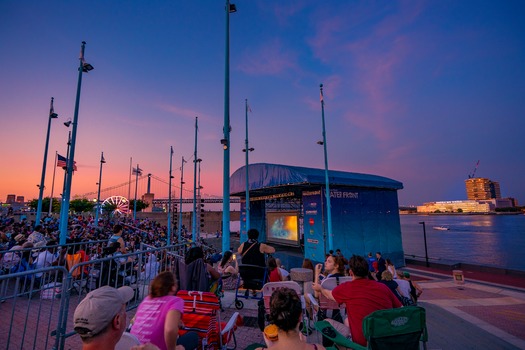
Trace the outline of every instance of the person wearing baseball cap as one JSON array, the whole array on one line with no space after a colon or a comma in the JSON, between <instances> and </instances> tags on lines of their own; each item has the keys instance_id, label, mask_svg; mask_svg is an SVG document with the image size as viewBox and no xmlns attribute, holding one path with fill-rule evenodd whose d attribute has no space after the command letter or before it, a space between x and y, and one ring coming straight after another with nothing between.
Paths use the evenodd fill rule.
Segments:
<instances>
[{"instance_id":1,"label":"person wearing baseball cap","mask_svg":"<svg viewBox=\"0 0 525 350\"><path fill-rule=\"evenodd\" d=\"M88 350L93 349L100 350L113 349L120 339L127 326L126 303L132 299L134 295L134 290L128 286L124 286L117 289L109 286L103 286L88 293L85 298L77 306L74 313L74 330L80 335L83 345L82 350Z\"/></svg>"}]
</instances>

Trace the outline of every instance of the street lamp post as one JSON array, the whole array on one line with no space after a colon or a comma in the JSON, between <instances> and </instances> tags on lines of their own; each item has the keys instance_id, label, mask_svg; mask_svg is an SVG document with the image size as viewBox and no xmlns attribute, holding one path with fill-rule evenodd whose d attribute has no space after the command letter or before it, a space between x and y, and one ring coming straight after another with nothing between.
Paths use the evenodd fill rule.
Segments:
<instances>
[{"instance_id":1,"label":"street lamp post","mask_svg":"<svg viewBox=\"0 0 525 350\"><path fill-rule=\"evenodd\" d=\"M418 223L423 225L424 243L425 251L425 255L426 267L429 267L429 262L427 246L426 231L426 226L424 221Z\"/></svg>"},{"instance_id":2,"label":"street lamp post","mask_svg":"<svg viewBox=\"0 0 525 350\"><path fill-rule=\"evenodd\" d=\"M104 160L103 152L101 153L100 166L99 178L98 187L97 202L96 209L95 222L95 226L98 227L99 216L100 212L100 196L101 188L102 170L103 164L106 163L105 158Z\"/></svg>"},{"instance_id":3,"label":"street lamp post","mask_svg":"<svg viewBox=\"0 0 525 350\"><path fill-rule=\"evenodd\" d=\"M49 142L50 134L51 120L57 118L58 116L54 111L53 102L55 98L51 97L50 108L47 131L45 147L44 154L42 171L40 184L39 187L39 195L37 207L37 211L35 221L35 226L39 225L40 223L42 212L42 207L43 195L45 183L45 179L47 162L47 158Z\"/></svg>"},{"instance_id":4,"label":"street lamp post","mask_svg":"<svg viewBox=\"0 0 525 350\"><path fill-rule=\"evenodd\" d=\"M168 224L168 231L167 246L171 245L172 227L171 217L172 215L172 178L173 180L172 171L172 165L173 153L173 148L174 147L170 146L170 157L169 178L169 190L168 197L169 195L168 202L168 216L167 220Z\"/></svg>"},{"instance_id":5,"label":"street lamp post","mask_svg":"<svg viewBox=\"0 0 525 350\"><path fill-rule=\"evenodd\" d=\"M198 117L195 117L195 131L194 154L194 176L193 197L192 228L192 241L195 243L197 240L197 226L196 222L197 218L197 200L196 202L197 196L197 164L198 160L197 155L198 128Z\"/></svg>"},{"instance_id":6,"label":"street lamp post","mask_svg":"<svg viewBox=\"0 0 525 350\"><path fill-rule=\"evenodd\" d=\"M246 197L245 204L245 212L246 210L245 219L245 228L246 234L250 228L250 207L249 184L249 152L254 151L254 148L249 148L248 127L248 114L249 108L248 103L246 98L245 100L245 122L246 128L245 149L242 150L245 152L245 172L246 170L245 179L246 184L245 199Z\"/></svg>"},{"instance_id":7,"label":"street lamp post","mask_svg":"<svg viewBox=\"0 0 525 350\"><path fill-rule=\"evenodd\" d=\"M225 52L225 83L224 106L224 122L223 129L224 137L221 141L224 151L223 180L223 211L222 234L222 251L227 251L230 247L230 178L229 180L230 173L230 133L231 129L230 122L229 90L230 86L229 81L230 75L229 70L230 32L229 18L230 14L236 12L236 6L228 0L226 0L225 13L226 11L226 29Z\"/></svg>"},{"instance_id":8,"label":"street lamp post","mask_svg":"<svg viewBox=\"0 0 525 350\"><path fill-rule=\"evenodd\" d=\"M320 99L322 111L322 131L323 139L322 144L324 148L325 177L325 191L327 211L327 218L328 240L328 249L333 251L332 219L331 212L331 203L329 183L328 167L327 146L327 142L325 124L324 105L323 84L320 84Z\"/></svg>"},{"instance_id":9,"label":"street lamp post","mask_svg":"<svg viewBox=\"0 0 525 350\"><path fill-rule=\"evenodd\" d=\"M85 62L84 55L86 42L84 40L81 45L80 58L80 62L78 70L79 73L78 78L76 98L73 122L72 138L70 151L67 160L67 172L65 189L62 200L60 224L60 244L62 245L66 243L67 231L68 225L69 209L74 161L76 143L76 139L78 123L78 119L80 99L82 78L82 74L93 70L93 66L90 64Z\"/></svg>"}]
</instances>

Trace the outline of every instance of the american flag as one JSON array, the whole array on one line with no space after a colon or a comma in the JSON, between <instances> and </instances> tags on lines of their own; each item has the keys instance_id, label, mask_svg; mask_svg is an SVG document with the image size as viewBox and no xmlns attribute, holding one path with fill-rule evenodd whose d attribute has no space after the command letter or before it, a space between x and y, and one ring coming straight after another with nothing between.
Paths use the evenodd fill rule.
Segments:
<instances>
[{"instance_id":1,"label":"american flag","mask_svg":"<svg viewBox=\"0 0 525 350\"><path fill-rule=\"evenodd\" d=\"M138 166L137 168L133 168L132 170L132 174L134 175L138 175L141 176L142 174L142 168L141 170Z\"/></svg>"},{"instance_id":2,"label":"american flag","mask_svg":"<svg viewBox=\"0 0 525 350\"><path fill-rule=\"evenodd\" d=\"M67 168L67 158L64 157L59 154L57 154L57 167L61 167L65 169ZM73 170L73 171L77 171L77 168L76 161L74 161Z\"/></svg>"}]
</instances>

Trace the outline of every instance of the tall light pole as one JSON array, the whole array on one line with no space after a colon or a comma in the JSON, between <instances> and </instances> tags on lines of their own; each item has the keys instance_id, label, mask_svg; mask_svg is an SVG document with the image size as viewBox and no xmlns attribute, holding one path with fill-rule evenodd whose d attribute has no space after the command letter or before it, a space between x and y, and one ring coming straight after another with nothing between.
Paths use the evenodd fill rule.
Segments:
<instances>
[{"instance_id":1,"label":"tall light pole","mask_svg":"<svg viewBox=\"0 0 525 350\"><path fill-rule=\"evenodd\" d=\"M181 242L182 224L182 217L183 219L182 210L183 191L184 179L183 175L184 173L184 163L186 163L183 156L182 157L181 171L180 188L180 192L179 209L178 230L178 239L179 243Z\"/></svg>"},{"instance_id":2,"label":"tall light pole","mask_svg":"<svg viewBox=\"0 0 525 350\"><path fill-rule=\"evenodd\" d=\"M320 99L322 111L322 131L323 139L322 144L324 148L325 177L325 191L327 211L327 218L328 240L328 249L333 250L332 220L331 209L331 203L329 183L328 166L327 148L325 122L324 105L323 84L320 84Z\"/></svg>"},{"instance_id":3,"label":"tall light pole","mask_svg":"<svg viewBox=\"0 0 525 350\"><path fill-rule=\"evenodd\" d=\"M424 240L425 254L426 267L429 267L429 262L427 246L426 231L426 226L424 221L418 223L423 225Z\"/></svg>"},{"instance_id":4,"label":"tall light pole","mask_svg":"<svg viewBox=\"0 0 525 350\"><path fill-rule=\"evenodd\" d=\"M106 163L105 158L104 160L103 152L101 152L100 167L99 177L98 186L97 202L96 209L95 222L95 226L98 227L99 216L100 210L100 196L101 188L102 170L103 164Z\"/></svg>"},{"instance_id":5,"label":"tall light pole","mask_svg":"<svg viewBox=\"0 0 525 350\"><path fill-rule=\"evenodd\" d=\"M204 204L203 205L201 194L201 189L203 188L200 183L201 168L201 164L202 160L203 159L197 159L198 164L198 168L197 170L198 174L197 187L198 213L199 220L200 222L198 226L197 227L198 237L200 237L202 221L202 208Z\"/></svg>"},{"instance_id":6,"label":"tall light pole","mask_svg":"<svg viewBox=\"0 0 525 350\"><path fill-rule=\"evenodd\" d=\"M72 138L70 151L67 160L67 169L66 184L62 200L60 224L60 244L62 245L66 243L66 238L68 234L67 230L68 226L69 209L74 161L76 143L76 139L78 123L78 119L81 89L82 77L83 73L86 73L94 69L92 65L85 62L84 55L86 42L83 40L81 47L78 72L78 78L76 98L73 122Z\"/></svg>"},{"instance_id":7,"label":"tall light pole","mask_svg":"<svg viewBox=\"0 0 525 350\"><path fill-rule=\"evenodd\" d=\"M249 152L254 151L254 148L249 148L248 127L248 113L250 109L248 103L247 99L245 99L245 122L246 128L245 149L242 150L245 152L245 165L246 163L245 170L246 172L245 179L246 184L245 199L246 197L245 206L246 213L245 218L245 228L246 234L250 228L250 208L249 185Z\"/></svg>"},{"instance_id":8,"label":"tall light pole","mask_svg":"<svg viewBox=\"0 0 525 350\"><path fill-rule=\"evenodd\" d=\"M44 154L42 171L40 184L39 187L39 195L37 207L37 211L35 221L35 226L39 225L40 223L42 212L42 207L43 195L45 183L45 179L47 162L47 158L49 142L50 134L51 120L57 118L58 114L54 113L54 109L53 104L54 99L55 98L51 97L50 108L47 130L45 147Z\"/></svg>"},{"instance_id":9,"label":"tall light pole","mask_svg":"<svg viewBox=\"0 0 525 350\"><path fill-rule=\"evenodd\" d=\"M168 216L167 220L168 224L168 231L167 246L171 245L172 225L171 221L172 211L172 178L173 180L172 171L172 165L173 153L173 148L174 147L170 146L170 161L169 174L169 178L168 209Z\"/></svg>"},{"instance_id":10,"label":"tall light pole","mask_svg":"<svg viewBox=\"0 0 525 350\"><path fill-rule=\"evenodd\" d=\"M58 153L56 150L55 155L55 159L53 169L54 169L53 172L52 184L50 197L48 213L49 217L52 213L52 207L54 191L55 175L56 175L57 161Z\"/></svg>"},{"instance_id":11,"label":"tall light pole","mask_svg":"<svg viewBox=\"0 0 525 350\"><path fill-rule=\"evenodd\" d=\"M230 122L229 90L230 86L229 81L229 53L230 49L229 44L230 30L229 19L230 13L236 12L236 6L228 0L226 0L225 13L226 11L226 30L225 53L225 83L224 106L224 120L223 131L224 135L221 141L224 151L223 180L223 212L222 235L222 251L227 251L230 246L230 178L230 133L231 129Z\"/></svg>"},{"instance_id":12,"label":"tall light pole","mask_svg":"<svg viewBox=\"0 0 525 350\"><path fill-rule=\"evenodd\" d=\"M136 220L137 202L138 183L138 176L141 175L142 175L142 169L140 169L138 162L137 165L136 172L134 168L133 171L134 171L136 176L135 185L134 204L133 214L133 218L134 222Z\"/></svg>"},{"instance_id":13,"label":"tall light pole","mask_svg":"<svg viewBox=\"0 0 525 350\"><path fill-rule=\"evenodd\" d=\"M197 239L197 227L196 223L197 217L196 213L197 209L196 197L197 195L197 159L198 161L197 152L198 130L198 117L195 117L195 131L194 154L194 175L193 198L193 207L192 218L193 216L192 225L192 241L195 243Z\"/></svg>"}]
</instances>

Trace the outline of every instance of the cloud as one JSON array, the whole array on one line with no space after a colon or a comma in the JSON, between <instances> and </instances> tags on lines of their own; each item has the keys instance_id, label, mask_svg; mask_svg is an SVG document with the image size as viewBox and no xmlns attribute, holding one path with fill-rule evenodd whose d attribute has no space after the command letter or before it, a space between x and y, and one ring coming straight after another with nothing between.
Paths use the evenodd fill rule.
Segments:
<instances>
[{"instance_id":1,"label":"cloud","mask_svg":"<svg viewBox=\"0 0 525 350\"><path fill-rule=\"evenodd\" d=\"M297 69L297 55L292 51L285 48L280 39L276 38L275 39L262 45L257 49L244 52L237 69L247 74L254 75L277 75L289 69Z\"/></svg>"}]
</instances>

